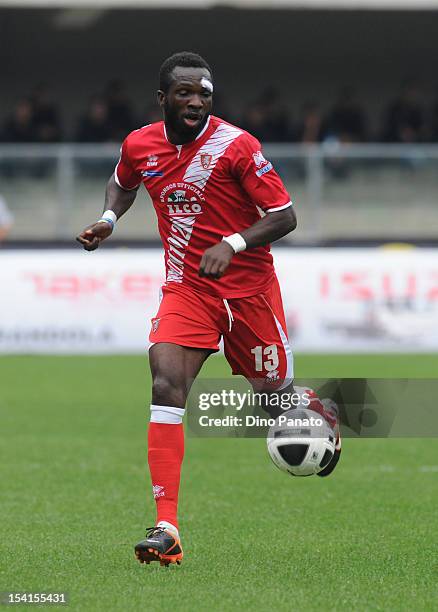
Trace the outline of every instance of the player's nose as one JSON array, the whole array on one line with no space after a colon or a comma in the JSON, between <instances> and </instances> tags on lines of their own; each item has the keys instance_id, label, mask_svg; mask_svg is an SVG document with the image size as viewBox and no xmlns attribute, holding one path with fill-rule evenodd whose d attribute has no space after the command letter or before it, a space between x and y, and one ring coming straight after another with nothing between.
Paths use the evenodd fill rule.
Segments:
<instances>
[{"instance_id":1,"label":"player's nose","mask_svg":"<svg viewBox=\"0 0 438 612\"><path fill-rule=\"evenodd\" d=\"M203 100L201 96L197 94L195 94L191 96L189 100L188 105L189 108L198 110L202 109L203 105Z\"/></svg>"}]
</instances>

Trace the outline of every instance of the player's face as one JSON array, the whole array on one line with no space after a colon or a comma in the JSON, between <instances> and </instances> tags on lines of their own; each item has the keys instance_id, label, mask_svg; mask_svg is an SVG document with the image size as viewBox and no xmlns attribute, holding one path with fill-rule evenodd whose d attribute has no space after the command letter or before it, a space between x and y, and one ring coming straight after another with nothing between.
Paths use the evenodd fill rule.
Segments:
<instances>
[{"instance_id":1,"label":"player's face","mask_svg":"<svg viewBox=\"0 0 438 612\"><path fill-rule=\"evenodd\" d=\"M159 104L163 108L166 124L179 134L185 137L194 139L204 126L212 109L212 79L209 70L202 68L176 67L172 73L173 81L166 94L159 90L158 95Z\"/></svg>"}]
</instances>

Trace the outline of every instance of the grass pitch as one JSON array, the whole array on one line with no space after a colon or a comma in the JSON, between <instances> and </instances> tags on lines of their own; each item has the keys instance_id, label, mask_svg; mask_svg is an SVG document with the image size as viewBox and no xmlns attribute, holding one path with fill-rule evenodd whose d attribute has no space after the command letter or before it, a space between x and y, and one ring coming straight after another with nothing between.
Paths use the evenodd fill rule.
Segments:
<instances>
[{"instance_id":1,"label":"grass pitch","mask_svg":"<svg viewBox=\"0 0 438 612\"><path fill-rule=\"evenodd\" d=\"M67 592L72 610L173 610L178 611L231 610L434 610L438 600L437 542L438 538L438 445L436 439L346 440L342 459L332 478L291 479L272 466L262 439L188 439L181 494L181 527L185 556L182 567L142 566L135 561L132 548L155 518L146 460L146 421L151 382L145 357L0 357L0 396L2 459L0 467L2 474L0 591ZM318 377L381 376L437 377L438 356L301 356L296 357L296 375ZM203 376L224 376L230 371L222 358L211 358L203 370Z\"/></svg>"}]
</instances>

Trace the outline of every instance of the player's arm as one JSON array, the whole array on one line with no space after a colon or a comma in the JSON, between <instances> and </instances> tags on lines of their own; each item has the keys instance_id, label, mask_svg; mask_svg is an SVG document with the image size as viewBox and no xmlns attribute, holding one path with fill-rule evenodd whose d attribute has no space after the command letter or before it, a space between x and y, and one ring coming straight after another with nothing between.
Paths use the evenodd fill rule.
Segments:
<instances>
[{"instance_id":1,"label":"player's arm","mask_svg":"<svg viewBox=\"0 0 438 612\"><path fill-rule=\"evenodd\" d=\"M297 224L296 215L291 205L283 210L269 213L254 224L248 228L240 232L242 250L267 245L283 237L295 229ZM201 260L199 275L202 277L207 276L215 278L221 278L230 264L232 257L238 252L239 246L238 234L229 238L236 240L233 247L228 241L224 240L205 251Z\"/></svg>"},{"instance_id":2,"label":"player's arm","mask_svg":"<svg viewBox=\"0 0 438 612\"><path fill-rule=\"evenodd\" d=\"M256 139L247 134L237 141L238 145L237 153L233 171L235 176L252 201L265 211L266 215L248 228L244 228L238 233L227 237L221 242L205 251L200 264L199 275L220 278L226 271L234 255L241 251L266 245L276 241L295 229L297 224L296 218L289 195L280 178L273 168L272 164L265 159L260 151L261 145Z\"/></svg>"},{"instance_id":3,"label":"player's arm","mask_svg":"<svg viewBox=\"0 0 438 612\"><path fill-rule=\"evenodd\" d=\"M77 237L76 240L83 245L85 250L92 251L96 249L102 241L109 237L113 231L115 222L129 209L135 200L137 194L137 190L141 182L141 177L132 165L128 152L128 139L125 140L121 148L121 156L113 174L108 181L106 189L104 210L100 220L84 229Z\"/></svg>"},{"instance_id":4,"label":"player's arm","mask_svg":"<svg viewBox=\"0 0 438 612\"><path fill-rule=\"evenodd\" d=\"M246 248L254 248L271 243L285 236L296 228L297 224L296 216L292 204L280 211L269 212L252 226L240 232L240 233L246 244Z\"/></svg>"},{"instance_id":5,"label":"player's arm","mask_svg":"<svg viewBox=\"0 0 438 612\"><path fill-rule=\"evenodd\" d=\"M103 217L107 211L112 211L118 220L131 206L135 200L137 193L137 189L126 190L121 188L116 182L113 174L108 181L106 189ZM114 226L109 219L107 222L102 219L86 228L77 236L76 240L83 245L84 249L90 251L95 250L99 245L101 241L106 239L111 235Z\"/></svg>"}]
</instances>

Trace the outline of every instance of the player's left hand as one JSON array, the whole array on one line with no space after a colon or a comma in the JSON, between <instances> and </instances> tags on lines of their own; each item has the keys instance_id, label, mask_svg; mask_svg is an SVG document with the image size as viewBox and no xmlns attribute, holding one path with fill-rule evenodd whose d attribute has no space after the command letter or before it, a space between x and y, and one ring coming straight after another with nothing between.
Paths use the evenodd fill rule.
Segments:
<instances>
[{"instance_id":1,"label":"player's left hand","mask_svg":"<svg viewBox=\"0 0 438 612\"><path fill-rule=\"evenodd\" d=\"M198 273L200 277L208 277L218 279L222 277L226 271L234 254L235 254L233 248L226 242L223 241L207 249L204 253L201 260Z\"/></svg>"}]
</instances>

